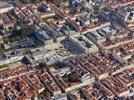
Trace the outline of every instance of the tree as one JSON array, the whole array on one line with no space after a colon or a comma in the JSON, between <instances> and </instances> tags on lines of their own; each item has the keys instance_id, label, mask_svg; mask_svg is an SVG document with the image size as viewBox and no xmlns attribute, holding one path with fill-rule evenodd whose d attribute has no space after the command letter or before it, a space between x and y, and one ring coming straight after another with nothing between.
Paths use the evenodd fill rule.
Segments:
<instances>
[{"instance_id":1,"label":"tree","mask_svg":"<svg viewBox=\"0 0 134 100\"><path fill-rule=\"evenodd\" d=\"M46 65L47 64L42 62L36 67L39 69L43 69Z\"/></svg>"},{"instance_id":2,"label":"tree","mask_svg":"<svg viewBox=\"0 0 134 100\"><path fill-rule=\"evenodd\" d=\"M78 82L79 80L80 74L76 72L71 72L68 76L69 81L72 82Z\"/></svg>"},{"instance_id":3,"label":"tree","mask_svg":"<svg viewBox=\"0 0 134 100\"><path fill-rule=\"evenodd\" d=\"M20 0L21 3L26 4L31 3L35 3L43 1L44 0Z\"/></svg>"},{"instance_id":4,"label":"tree","mask_svg":"<svg viewBox=\"0 0 134 100\"><path fill-rule=\"evenodd\" d=\"M20 0L21 3L26 4L31 0Z\"/></svg>"}]
</instances>

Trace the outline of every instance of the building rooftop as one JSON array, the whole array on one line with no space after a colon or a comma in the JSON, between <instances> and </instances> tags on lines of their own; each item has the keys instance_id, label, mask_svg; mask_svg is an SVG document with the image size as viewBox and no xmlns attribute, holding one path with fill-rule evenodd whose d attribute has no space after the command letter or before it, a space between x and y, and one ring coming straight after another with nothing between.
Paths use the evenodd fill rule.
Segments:
<instances>
[{"instance_id":1,"label":"building rooftop","mask_svg":"<svg viewBox=\"0 0 134 100\"><path fill-rule=\"evenodd\" d=\"M92 42L87 38L85 36L79 35L77 36L71 37L71 39L78 47L83 49L86 53L89 53L98 52L98 47Z\"/></svg>"},{"instance_id":2,"label":"building rooftop","mask_svg":"<svg viewBox=\"0 0 134 100\"><path fill-rule=\"evenodd\" d=\"M14 6L6 2L2 1L0 1L0 9L9 7Z\"/></svg>"}]
</instances>

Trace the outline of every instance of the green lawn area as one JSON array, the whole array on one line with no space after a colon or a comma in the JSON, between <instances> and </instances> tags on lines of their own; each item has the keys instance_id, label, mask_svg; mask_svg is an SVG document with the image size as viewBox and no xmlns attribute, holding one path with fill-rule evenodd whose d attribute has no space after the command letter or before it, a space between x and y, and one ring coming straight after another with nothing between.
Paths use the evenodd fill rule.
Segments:
<instances>
[{"instance_id":1,"label":"green lawn area","mask_svg":"<svg viewBox=\"0 0 134 100\"><path fill-rule=\"evenodd\" d=\"M9 66L7 65L0 65L0 72L4 71L9 69Z\"/></svg>"},{"instance_id":2,"label":"green lawn area","mask_svg":"<svg viewBox=\"0 0 134 100\"><path fill-rule=\"evenodd\" d=\"M55 20L56 18L56 16L48 16L50 17L46 17L42 19L44 22L48 22L50 20Z\"/></svg>"},{"instance_id":3,"label":"green lawn area","mask_svg":"<svg viewBox=\"0 0 134 100\"><path fill-rule=\"evenodd\" d=\"M68 0L52 0L53 3L57 5L60 5L63 1L63 3L67 1Z\"/></svg>"},{"instance_id":4,"label":"green lawn area","mask_svg":"<svg viewBox=\"0 0 134 100\"><path fill-rule=\"evenodd\" d=\"M29 26L25 27L24 27L19 30L14 30L10 36L6 37L3 38L4 43L13 42L18 41L25 38L29 36L33 33L34 33L34 28Z\"/></svg>"},{"instance_id":5,"label":"green lawn area","mask_svg":"<svg viewBox=\"0 0 134 100\"><path fill-rule=\"evenodd\" d=\"M4 52L4 49L0 49L0 55L4 54L5 50Z\"/></svg>"}]
</instances>

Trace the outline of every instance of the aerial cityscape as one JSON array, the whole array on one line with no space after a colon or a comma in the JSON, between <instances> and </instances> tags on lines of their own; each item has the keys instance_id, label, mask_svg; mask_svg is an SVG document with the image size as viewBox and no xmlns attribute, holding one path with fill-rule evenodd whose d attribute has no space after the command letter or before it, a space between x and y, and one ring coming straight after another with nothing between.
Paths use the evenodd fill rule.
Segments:
<instances>
[{"instance_id":1,"label":"aerial cityscape","mask_svg":"<svg viewBox=\"0 0 134 100\"><path fill-rule=\"evenodd\" d=\"M134 0L0 0L0 100L134 100Z\"/></svg>"}]
</instances>

